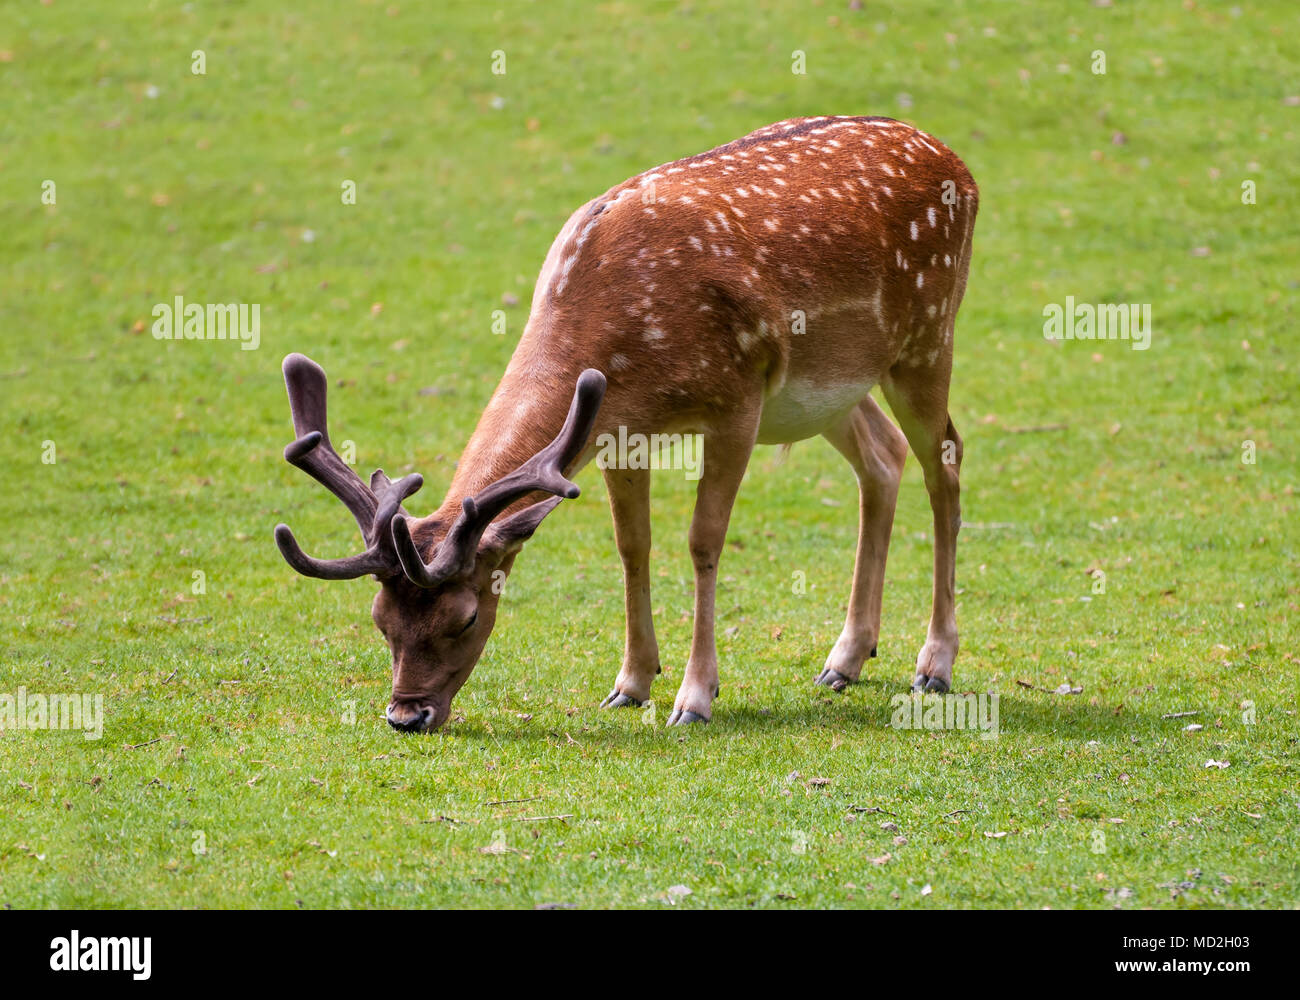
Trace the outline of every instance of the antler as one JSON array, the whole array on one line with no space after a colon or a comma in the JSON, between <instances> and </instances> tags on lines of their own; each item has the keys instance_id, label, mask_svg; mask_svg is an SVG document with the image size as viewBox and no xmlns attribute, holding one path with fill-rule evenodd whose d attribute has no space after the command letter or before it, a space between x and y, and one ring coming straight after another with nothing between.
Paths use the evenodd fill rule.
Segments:
<instances>
[{"instance_id":1,"label":"antler","mask_svg":"<svg viewBox=\"0 0 1300 1000\"><path fill-rule=\"evenodd\" d=\"M327 430L327 378L322 368L306 356L295 353L284 358L283 371L297 439L284 449L285 459L314 478L345 504L358 524L367 547L362 553L336 560L318 560L305 554L286 524L278 524L275 530L276 542L284 558L301 575L323 579L351 579L370 574L389 576L402 572L392 541L390 524L401 509L402 502L424 485L421 475L411 474L394 483L378 469L367 486L333 449Z\"/></svg>"},{"instance_id":2,"label":"antler","mask_svg":"<svg viewBox=\"0 0 1300 1000\"><path fill-rule=\"evenodd\" d=\"M548 492L556 497L574 499L581 493L579 487L564 476L563 470L579 456L590 434L606 388L606 376L594 369L586 369L579 377L565 423L556 438L517 469L487 486L476 495L462 499L462 512L435 551L431 563L424 563L411 537L407 518L399 516L393 519L391 528L398 558L407 577L417 585L428 588L436 587L448 579L473 568L479 542L492 521L516 500L534 491Z\"/></svg>"}]
</instances>

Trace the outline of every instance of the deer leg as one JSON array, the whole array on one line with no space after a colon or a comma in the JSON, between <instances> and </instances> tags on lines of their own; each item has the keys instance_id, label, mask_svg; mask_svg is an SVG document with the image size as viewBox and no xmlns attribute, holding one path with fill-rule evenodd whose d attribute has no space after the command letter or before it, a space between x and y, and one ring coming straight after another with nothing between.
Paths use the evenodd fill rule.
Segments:
<instances>
[{"instance_id":1,"label":"deer leg","mask_svg":"<svg viewBox=\"0 0 1300 1000\"><path fill-rule=\"evenodd\" d=\"M838 691L859 679L864 660L876 656L879 634L884 573L898 490L908 445L906 439L869 395L865 398L838 424L823 435L849 462L856 474L860 491L859 532L849 607L844 627L815 682Z\"/></svg>"},{"instance_id":2,"label":"deer leg","mask_svg":"<svg viewBox=\"0 0 1300 1000\"><path fill-rule=\"evenodd\" d=\"M638 706L648 699L653 679L660 670L659 654L652 616L649 569L651 541L651 528L649 498L650 474L648 470L628 470L611 468L603 470L612 511L617 548L622 561L625 589L626 634L623 664L612 691L601 703L602 707Z\"/></svg>"},{"instance_id":3,"label":"deer leg","mask_svg":"<svg viewBox=\"0 0 1300 1000\"><path fill-rule=\"evenodd\" d=\"M935 542L934 561L933 606L926 642L918 655L913 690L945 693L952 685L952 666L959 648L955 612L955 574L956 542L960 525L959 474L963 445L947 411L948 369L938 367L926 369L894 367L882 384L887 399L921 465L933 513Z\"/></svg>"},{"instance_id":4,"label":"deer leg","mask_svg":"<svg viewBox=\"0 0 1300 1000\"><path fill-rule=\"evenodd\" d=\"M710 721L712 703L718 692L718 675L715 636L715 603L718 566L733 505L755 441L758 421L756 413L744 418L737 418L724 434L711 434L705 438L702 475L697 490L697 499L689 534L689 543L695 578L694 618L691 652L668 725Z\"/></svg>"}]
</instances>

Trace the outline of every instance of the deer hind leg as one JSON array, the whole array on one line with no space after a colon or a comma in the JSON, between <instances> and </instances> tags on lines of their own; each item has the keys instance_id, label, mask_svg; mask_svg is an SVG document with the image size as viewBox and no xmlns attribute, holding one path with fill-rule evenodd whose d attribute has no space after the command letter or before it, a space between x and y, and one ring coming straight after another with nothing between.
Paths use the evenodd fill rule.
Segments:
<instances>
[{"instance_id":1,"label":"deer hind leg","mask_svg":"<svg viewBox=\"0 0 1300 1000\"><path fill-rule=\"evenodd\" d=\"M649 698L651 685L660 668L659 654L652 616L649 573L651 538L649 494L650 474L649 470L627 470L611 468L603 470L612 511L617 548L623 564L625 591L626 632L624 659L613 690L601 703L602 707L638 706Z\"/></svg>"},{"instance_id":2,"label":"deer hind leg","mask_svg":"<svg viewBox=\"0 0 1300 1000\"><path fill-rule=\"evenodd\" d=\"M710 721L712 702L718 693L718 675L715 636L715 605L718 565L735 499L755 442L758 421L757 412L735 418L725 432L707 435L704 440L703 467L688 538L695 576L694 620L690 656L668 725Z\"/></svg>"},{"instance_id":3,"label":"deer hind leg","mask_svg":"<svg viewBox=\"0 0 1300 1000\"><path fill-rule=\"evenodd\" d=\"M851 593L845 625L815 683L828 686L837 691L858 680L865 660L877 655L884 574L899 485L908 447L907 440L870 396L865 398L837 425L823 435L849 461L857 477L860 492L859 531Z\"/></svg>"},{"instance_id":4,"label":"deer hind leg","mask_svg":"<svg viewBox=\"0 0 1300 1000\"><path fill-rule=\"evenodd\" d=\"M933 514L935 543L934 560L933 606L926 641L919 654L912 689L944 693L951 687L953 663L959 647L955 614L955 574L956 544L960 523L959 473L962 456L962 442L947 411L950 358L938 358L934 367L893 367L882 384L883 391L922 468Z\"/></svg>"}]
</instances>

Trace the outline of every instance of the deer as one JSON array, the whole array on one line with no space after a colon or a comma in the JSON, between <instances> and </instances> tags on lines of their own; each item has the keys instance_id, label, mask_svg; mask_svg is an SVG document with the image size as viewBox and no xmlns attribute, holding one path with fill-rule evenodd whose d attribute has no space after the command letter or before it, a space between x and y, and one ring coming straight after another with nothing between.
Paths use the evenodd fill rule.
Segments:
<instances>
[{"instance_id":1,"label":"deer","mask_svg":"<svg viewBox=\"0 0 1300 1000\"><path fill-rule=\"evenodd\" d=\"M441 506L420 518L403 507L424 482L418 473L393 481L378 469L366 483L334 451L326 425L326 373L302 354L290 354L282 364L296 438L283 454L343 502L358 524L366 548L354 556L325 560L307 556L284 523L274 528L278 550L299 575L326 580L376 578L372 618L391 650L393 684L385 719L398 732L430 732L442 726L493 631L503 584L523 546L557 505L580 494L572 478L594 456L594 439L615 432L701 434L703 458L687 540L694 576L692 639L668 726L709 722L720 689L715 624L719 563L738 490L757 444L787 445L821 435L848 461L859 487L858 537L845 623L814 682L837 692L860 680L865 661L877 656L886 557L908 448L920 463L933 517L933 584L930 620L911 684L913 692L948 692L958 648L955 573L963 445L948 410L956 315L967 285L979 191L963 162L944 143L909 124L883 117L821 116L783 120L716 148L639 173L579 207L564 224L543 261L520 340L458 461ZM602 466L624 580L625 628L622 666L602 707L642 706L661 667L651 601L650 470ZM878 386L897 425L870 395Z\"/></svg>"}]
</instances>

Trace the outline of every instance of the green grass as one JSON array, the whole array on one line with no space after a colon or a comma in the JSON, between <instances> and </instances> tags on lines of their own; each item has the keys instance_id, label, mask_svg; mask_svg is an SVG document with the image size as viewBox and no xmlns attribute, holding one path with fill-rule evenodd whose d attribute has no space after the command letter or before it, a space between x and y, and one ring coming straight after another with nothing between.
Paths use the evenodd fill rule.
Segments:
<instances>
[{"instance_id":1,"label":"green grass","mask_svg":"<svg viewBox=\"0 0 1300 1000\"><path fill-rule=\"evenodd\" d=\"M911 3L897 16L884 5L741 3L329 3L300 14L265 3L123 5L9 4L0 34L0 200L6 225L0 256L0 435L6 443L0 498L0 691L102 693L104 738L54 731L0 733L0 902L7 906L583 906L1292 907L1299 903L1296 639L1300 638L1296 259L1300 259L1300 20L1290 0L1244 4ZM491 644L440 735L400 738L380 718L389 690L387 653L367 617L372 583L326 584L295 577L270 540L281 518L317 553L345 554L357 541L343 507L280 458L291 434L278 361L306 351L331 373L334 438L357 441L359 467L426 474L418 510L434 505L522 327L533 280L552 237L575 206L631 174L796 114L888 114L914 121L962 154L982 189L974 265L959 325L952 412L965 441L956 689L1000 694L1001 737L890 729L890 696L905 690L929 612L930 515L915 461L906 470L890 556L880 657L842 697L810 684L843 621L856 525L849 467L821 440L756 454L732 522L719 597L722 694L710 726L680 731L600 709L623 649L621 578L597 470L521 555ZM666 671L653 695L663 723L690 639L689 483L665 473L654 482L658 627ZM262 304L262 347L153 340L151 306L174 297ZM1152 303L1152 348L1043 340L1043 305L1076 300ZM507 308L508 335L490 333L497 308ZM1241 181L1257 182L1257 205L1242 204ZM346 179L358 183L357 205L340 204ZM806 52L807 75L790 73L793 50ZM206 52L206 76L190 73L193 50ZM40 202L45 179L57 182L57 205Z\"/></svg>"}]
</instances>

